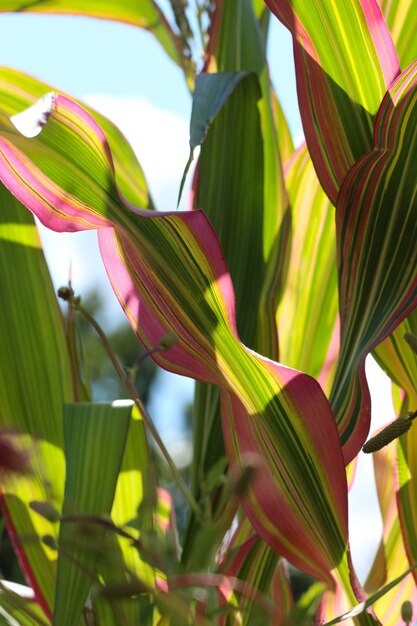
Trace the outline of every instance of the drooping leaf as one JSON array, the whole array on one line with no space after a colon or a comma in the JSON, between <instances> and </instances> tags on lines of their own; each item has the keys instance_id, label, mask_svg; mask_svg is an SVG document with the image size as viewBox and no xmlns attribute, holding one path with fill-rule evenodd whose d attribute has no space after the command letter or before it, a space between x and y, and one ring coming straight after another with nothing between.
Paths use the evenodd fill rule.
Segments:
<instances>
[{"instance_id":1,"label":"drooping leaf","mask_svg":"<svg viewBox=\"0 0 417 626\"><path fill-rule=\"evenodd\" d=\"M397 54L388 29L382 17L376 0L347 0L342 3L332 0L321 0L317 2L301 0L265 0L268 7L293 34L299 104L307 145L320 181L331 201L335 204L338 192L344 178L351 166L372 147L372 132L374 119L382 99L390 84L399 73Z\"/></svg>"},{"instance_id":2,"label":"drooping leaf","mask_svg":"<svg viewBox=\"0 0 417 626\"><path fill-rule=\"evenodd\" d=\"M91 523L91 518L108 515L111 510L124 451L133 402L126 402L109 405L83 404L64 405L64 436L66 467L65 494L59 538L59 554L57 568L57 581L54 608L54 623L71 626L78 623L88 594L97 574L96 565L103 547L104 533L98 524ZM111 559L114 555L100 555Z\"/></svg>"},{"instance_id":3,"label":"drooping leaf","mask_svg":"<svg viewBox=\"0 0 417 626\"><path fill-rule=\"evenodd\" d=\"M121 22L145 29L153 34L173 61L183 68L188 80L192 85L193 69L190 60L184 53L184 47L180 36L174 32L163 12L155 0L143 0L139 3L132 0L108 0L104 2L97 2L97 0L53 0L29 2L25 0L4 0L0 6L0 12L29 12L51 14L79 15Z\"/></svg>"},{"instance_id":4,"label":"drooping leaf","mask_svg":"<svg viewBox=\"0 0 417 626\"><path fill-rule=\"evenodd\" d=\"M87 106L83 105L100 125L104 131L112 152L117 184L120 190L127 199L143 209L153 209L153 204L149 192L144 174L130 145L116 126L105 117ZM0 94L1 108L11 116L18 114L32 105L40 98L54 89L50 86L31 76L10 68L0 67Z\"/></svg>"},{"instance_id":5,"label":"drooping leaf","mask_svg":"<svg viewBox=\"0 0 417 626\"><path fill-rule=\"evenodd\" d=\"M414 159L417 153L416 112L415 104L417 67L415 62L395 81L383 101L376 120L374 134L374 148L351 169L342 186L336 209L337 223L339 287L341 326L341 350L331 396L331 401L341 435L347 462L356 456L368 433L370 421L370 399L364 371L364 361L367 354L396 328L417 303L417 276L415 270L416 249L413 236L417 207L414 177Z\"/></svg>"},{"instance_id":6,"label":"drooping leaf","mask_svg":"<svg viewBox=\"0 0 417 626\"><path fill-rule=\"evenodd\" d=\"M153 346L168 332L175 332L179 341L170 349L152 356L163 367L221 387L223 428L230 464L239 471L245 466L248 453L258 466L254 480L243 500L245 511L260 535L283 555L305 570L332 584L334 571L347 569L347 497L344 465L333 415L321 388L312 378L266 359L247 349L238 340L235 326L233 289L219 243L207 219L202 212L163 214L133 210L118 197L107 141L101 129L85 110L63 96L57 96L47 123L38 137L28 140L17 133L5 117L1 122L0 143L1 177L39 218L57 230L98 228L101 253L111 282L129 320L146 348Z\"/></svg>"}]
</instances>

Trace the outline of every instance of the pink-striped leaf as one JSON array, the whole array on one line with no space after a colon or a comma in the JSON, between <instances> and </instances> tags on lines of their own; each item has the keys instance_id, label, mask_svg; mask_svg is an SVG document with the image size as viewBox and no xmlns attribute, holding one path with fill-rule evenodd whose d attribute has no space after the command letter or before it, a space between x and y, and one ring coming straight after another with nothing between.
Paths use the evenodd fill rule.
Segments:
<instances>
[{"instance_id":1,"label":"pink-striped leaf","mask_svg":"<svg viewBox=\"0 0 417 626\"><path fill-rule=\"evenodd\" d=\"M4 183L45 223L54 229L68 231L98 228L101 253L115 292L129 320L146 348L151 348L167 331L176 332L178 343L163 353L155 355L155 360L166 368L221 387L224 435L231 466L243 467L249 453L259 467L252 486L243 500L246 513L261 536L300 567L332 585L335 572L347 566L347 494L343 458L333 414L320 386L312 378L268 360L245 348L238 339L235 327L233 288L216 235L202 212L156 214L137 210L123 201L115 183L110 151L102 130L86 111L64 96L56 96L47 123L38 137L28 140L16 131L5 116L0 119L0 175Z\"/></svg>"},{"instance_id":2,"label":"pink-striped leaf","mask_svg":"<svg viewBox=\"0 0 417 626\"><path fill-rule=\"evenodd\" d=\"M400 62L402 68L406 68L417 56L417 41L415 35L417 28L417 7L414 0L377 0L380 6L383 14L391 33L391 35L397 50Z\"/></svg>"},{"instance_id":3,"label":"pink-striped leaf","mask_svg":"<svg viewBox=\"0 0 417 626\"><path fill-rule=\"evenodd\" d=\"M395 81L382 102L375 124L374 137L374 148L351 169L342 186L336 207L337 223L339 287L341 326L341 350L331 396L331 401L343 442L346 463L355 457L368 434L370 421L370 399L364 371L364 361L367 354L394 330L415 305L417 300L417 275L415 270L417 251L415 244L417 203L414 171L417 154L417 108L415 104L417 96L417 63L414 63Z\"/></svg>"},{"instance_id":4,"label":"pink-striped leaf","mask_svg":"<svg viewBox=\"0 0 417 626\"><path fill-rule=\"evenodd\" d=\"M322 186L331 200L335 204L340 186L350 167L371 148L373 122L380 103L388 87L399 72L399 65L394 45L376 0L346 0L342 3L335 0L265 0L270 9L293 34L300 111L308 147Z\"/></svg>"}]
</instances>

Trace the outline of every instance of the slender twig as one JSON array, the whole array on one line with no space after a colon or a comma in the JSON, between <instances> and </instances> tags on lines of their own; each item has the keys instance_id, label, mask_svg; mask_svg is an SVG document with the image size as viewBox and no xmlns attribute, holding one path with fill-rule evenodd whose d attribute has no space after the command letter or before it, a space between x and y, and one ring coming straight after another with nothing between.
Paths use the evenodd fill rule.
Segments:
<instances>
[{"instance_id":1,"label":"slender twig","mask_svg":"<svg viewBox=\"0 0 417 626\"><path fill-rule=\"evenodd\" d=\"M164 459L172 473L172 476L190 507L199 519L202 515L200 506L192 495L160 436L154 424L152 419L138 396L135 385L118 360L108 339L102 328L98 323L84 308L81 304L79 297L74 297L73 292L66 299L86 320L94 329L100 338L107 354L111 361L116 372L126 391L137 407L141 415L143 420L160 450Z\"/></svg>"}]
</instances>

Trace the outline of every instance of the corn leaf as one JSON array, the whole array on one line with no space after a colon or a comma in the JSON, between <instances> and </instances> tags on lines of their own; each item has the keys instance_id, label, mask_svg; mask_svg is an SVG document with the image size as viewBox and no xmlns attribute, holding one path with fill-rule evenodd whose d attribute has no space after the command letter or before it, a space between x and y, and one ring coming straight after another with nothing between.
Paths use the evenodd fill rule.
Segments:
<instances>
[{"instance_id":1,"label":"corn leaf","mask_svg":"<svg viewBox=\"0 0 417 626\"><path fill-rule=\"evenodd\" d=\"M50 622L45 621L45 617L41 608L36 602L32 589L19 584L2 581L0 584L0 623L12 626L47 626Z\"/></svg>"},{"instance_id":2,"label":"corn leaf","mask_svg":"<svg viewBox=\"0 0 417 626\"><path fill-rule=\"evenodd\" d=\"M83 404L64 405L64 433L66 468L65 494L59 538L59 553L57 569L57 580L54 610L54 623L73 626L78 623L88 594L96 576L96 563L99 557L112 559L114 554L99 554L104 546L104 533L98 524L89 525L88 521L97 516L101 517L109 514L111 510L125 446L133 402L125 402L120 404L106 405Z\"/></svg>"},{"instance_id":3,"label":"corn leaf","mask_svg":"<svg viewBox=\"0 0 417 626\"><path fill-rule=\"evenodd\" d=\"M372 147L372 132L374 119L382 99L390 84L399 73L397 54L388 29L382 17L376 0L347 0L342 3L332 0L321 0L317 2L301 0L265 0L270 9L290 31L293 36L300 111L307 144L320 181L331 201L335 204L341 184L350 167Z\"/></svg>"},{"instance_id":4,"label":"corn leaf","mask_svg":"<svg viewBox=\"0 0 417 626\"><path fill-rule=\"evenodd\" d=\"M386 583L396 578L404 572L409 565L401 532L396 499L395 471L396 459L396 442L373 454L376 483L378 496L383 523L383 536L380 547L366 583L367 591L372 592L376 591ZM415 608L417 604L417 592L412 572L395 587L375 602L374 608L381 622L386 626L402 626L401 607L404 601L411 601Z\"/></svg>"},{"instance_id":5,"label":"corn leaf","mask_svg":"<svg viewBox=\"0 0 417 626\"><path fill-rule=\"evenodd\" d=\"M405 69L417 56L417 44L415 34L417 27L417 16L416 5L413 0L378 0L378 1L387 24L390 30L392 38L396 47L402 69Z\"/></svg>"},{"instance_id":6,"label":"corn leaf","mask_svg":"<svg viewBox=\"0 0 417 626\"><path fill-rule=\"evenodd\" d=\"M20 434L16 440L29 455L31 468L28 474L5 482L2 486L2 501L5 517L24 572L35 592L37 600L49 615L52 609L55 580L55 554L39 540L43 534L56 535L55 527L30 509L28 505L33 500L48 501L59 510L62 504L64 481L64 460L62 448L62 403L73 399L72 376L61 316L33 217L1 184L0 191L1 214L0 221L0 261L1 273L0 288L2 305L0 309L0 418L2 427L17 429Z\"/></svg>"},{"instance_id":7,"label":"corn leaf","mask_svg":"<svg viewBox=\"0 0 417 626\"><path fill-rule=\"evenodd\" d=\"M338 304L336 258L336 236L334 220L334 209L321 187L305 145L294 154L294 158L288 163L286 179L291 213L291 247L284 291L277 312L278 329L280 340L280 358L286 365L299 369L318 379L325 363L337 320Z\"/></svg>"},{"instance_id":8,"label":"corn leaf","mask_svg":"<svg viewBox=\"0 0 417 626\"><path fill-rule=\"evenodd\" d=\"M213 86L216 90L218 100L223 101L229 92L221 76L239 77L246 73L251 73L237 85L212 123L202 147L194 181L194 209L202 208L207 214L219 237L233 281L236 295L237 327L240 338L246 345L274 358L278 358L278 346L275 310L279 289L287 232L286 199L275 125L274 109L261 33L251 0L228 0L217 2L212 22L205 71L218 74L205 74L198 79L204 87ZM205 453L210 450L210 459L195 455L196 465L193 469L193 484L204 484L203 470L207 471L224 455L223 440L219 437L220 421L217 391L198 389L194 411L196 451L204 441ZM201 109L201 100L195 97L193 110ZM189 541L187 536L184 558L187 554Z\"/></svg>"},{"instance_id":9,"label":"corn leaf","mask_svg":"<svg viewBox=\"0 0 417 626\"><path fill-rule=\"evenodd\" d=\"M413 63L394 83L381 104L374 129L374 148L351 169L343 184L337 203L338 264L341 325L341 350L331 396L331 401L343 442L346 463L356 456L368 433L370 421L370 398L364 372L364 361L367 354L395 329L416 304L417 284L415 269L416 252L413 233L417 208L414 177L414 159L417 150L416 117L417 108L415 108L417 64Z\"/></svg>"},{"instance_id":10,"label":"corn leaf","mask_svg":"<svg viewBox=\"0 0 417 626\"><path fill-rule=\"evenodd\" d=\"M56 96L46 124L38 137L29 140L19 134L6 117L1 118L0 144L1 178L41 220L56 230L99 228L100 249L110 280L130 322L146 348L154 346L167 331L175 332L179 341L170 349L153 357L164 368L221 386L223 431L231 465L239 472L246 466L248 453L258 469L255 479L243 501L246 513L257 530L272 546L299 566L332 585L334 571L347 568L347 492L343 460L333 414L320 386L312 378L266 359L244 347L238 339L235 326L233 289L219 243L206 217L199 211L171 214L144 212L122 202L115 183L109 147L102 130L85 110L63 96Z\"/></svg>"},{"instance_id":11,"label":"corn leaf","mask_svg":"<svg viewBox=\"0 0 417 626\"><path fill-rule=\"evenodd\" d=\"M106 137L111 148L115 170L117 185L127 200L134 202L138 207L153 209L153 204L149 192L144 174L130 145L116 126L102 115L87 106L83 105L100 125L106 133ZM19 113L31 106L46 94L53 91L53 87L31 76L10 68L0 67L0 92L1 108L11 116Z\"/></svg>"},{"instance_id":12,"label":"corn leaf","mask_svg":"<svg viewBox=\"0 0 417 626\"><path fill-rule=\"evenodd\" d=\"M405 416L408 411L414 411L417 407L417 397L415 380L417 380L417 359L415 354L407 344L404 338L405 333L417 333L417 311L413 310L409 316L400 324L390 336L377 347L373 353L379 364L391 378L396 388L401 390L396 396L395 406L398 414ZM407 556L410 564L417 560L417 543L415 530L417 522L417 491L415 451L417 443L417 430L413 426L397 443L397 470L398 474L397 503L400 523ZM417 577L414 571L413 576L416 581Z\"/></svg>"}]
</instances>

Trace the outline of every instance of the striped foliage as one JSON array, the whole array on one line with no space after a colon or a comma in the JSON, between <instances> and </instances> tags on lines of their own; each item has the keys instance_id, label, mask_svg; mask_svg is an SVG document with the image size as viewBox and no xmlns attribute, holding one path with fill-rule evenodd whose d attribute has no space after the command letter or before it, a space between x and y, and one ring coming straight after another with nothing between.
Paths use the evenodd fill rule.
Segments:
<instances>
[{"instance_id":1,"label":"striped foliage","mask_svg":"<svg viewBox=\"0 0 417 626\"><path fill-rule=\"evenodd\" d=\"M293 34L299 103L304 132L312 159L322 185L334 205L342 182L351 165L371 148L373 122L380 103L388 87L399 72L397 55L388 28L383 20L376 0L347 0L342 3L335 0L308 1L304 0L265 0L270 9Z\"/></svg>"},{"instance_id":2,"label":"striped foliage","mask_svg":"<svg viewBox=\"0 0 417 626\"><path fill-rule=\"evenodd\" d=\"M414 63L394 82L382 103L376 120L374 132L374 148L351 169L342 186L336 207L341 328L341 350L331 396L331 401L343 442L346 463L356 456L368 433L370 420L370 399L364 371L364 358L374 347L390 334L415 305L417 294L417 277L415 271L417 252L414 244L417 204L415 192L414 165L417 152L417 135L415 131L417 118L416 96L417 63Z\"/></svg>"},{"instance_id":3,"label":"striped foliage","mask_svg":"<svg viewBox=\"0 0 417 626\"><path fill-rule=\"evenodd\" d=\"M286 566L277 553L272 550L260 537L255 534L247 518L243 517L233 536L224 559L221 563L220 569L224 574L249 582L253 590L260 592L271 599L272 615L268 616L262 608L251 597L249 593L246 597L242 594L237 602L242 626L248 626L252 623L274 624L276 626L283 624L289 615L294 603ZM228 625L234 622L225 620L224 624Z\"/></svg>"},{"instance_id":4,"label":"striped foliage","mask_svg":"<svg viewBox=\"0 0 417 626\"><path fill-rule=\"evenodd\" d=\"M118 187L126 199L143 209L153 209L153 204L149 192L144 174L131 147L123 135L116 126L105 117L87 106L83 105L105 132L112 154L116 180ZM19 71L4 67L0 67L0 91L1 109L9 115L15 115L31 106L46 93L52 91L52 87L33 77Z\"/></svg>"},{"instance_id":5,"label":"striped foliage","mask_svg":"<svg viewBox=\"0 0 417 626\"><path fill-rule=\"evenodd\" d=\"M280 360L284 363L318 378L325 366L327 368L323 375L324 382L331 377L335 362L329 363L327 359L337 321L338 305L336 259L336 236L334 220L335 211L321 187L305 145L296 151L286 168L286 178L291 216L291 245L284 291L277 312L277 319L280 342Z\"/></svg>"},{"instance_id":6,"label":"striped foliage","mask_svg":"<svg viewBox=\"0 0 417 626\"><path fill-rule=\"evenodd\" d=\"M191 128L191 140L198 114L207 107L207 101L215 92L217 101L224 101L230 85L246 71L249 75L240 81L215 118L202 145L193 186L193 207L206 212L220 240L235 289L237 327L240 338L248 346L272 358L278 358L278 345L275 311L287 233L283 226L286 222L286 200L274 113L278 114L267 74L264 44L252 0L223 0L215 3L215 11L210 31L205 71L199 79L203 85L215 87L194 94ZM193 482L202 485L205 473L224 453L224 445L220 435L221 423L217 391L198 388L194 410L194 423L195 461L192 472ZM204 441L206 457L198 456ZM229 76L229 80L223 85L223 75ZM184 556L188 553L188 536Z\"/></svg>"},{"instance_id":7,"label":"striped foliage","mask_svg":"<svg viewBox=\"0 0 417 626\"><path fill-rule=\"evenodd\" d=\"M373 455L374 467L378 498L383 522L383 537L365 586L368 592L374 592L384 585L401 575L409 566L405 550L398 516L395 479L396 451L396 442ZM415 612L417 608L417 592L413 576L409 574L401 583L379 599L374 605L375 612L384 626L404 626L401 617L401 606L404 601L412 601Z\"/></svg>"},{"instance_id":8,"label":"striped foliage","mask_svg":"<svg viewBox=\"0 0 417 626\"><path fill-rule=\"evenodd\" d=\"M56 536L56 527L31 510L28 505L32 500L47 501L60 511L63 497L63 477L64 467L62 421L62 402L73 400L72 376L61 316L33 218L21 204L1 184L0 189L0 295L2 304L0 309L0 422L2 427L16 429L20 433L15 442L30 454L30 471L27 475L2 482L2 503L3 513L25 576L34 589L37 600L49 616L52 610L55 581L55 555L39 538L46 534Z\"/></svg>"},{"instance_id":9,"label":"striped foliage","mask_svg":"<svg viewBox=\"0 0 417 626\"><path fill-rule=\"evenodd\" d=\"M245 348L238 339L235 327L233 289L219 243L207 219L202 212L163 214L144 212L122 202L114 178L110 150L101 129L86 111L64 96L56 96L47 124L37 138L29 140L17 133L6 117L2 117L0 142L1 178L44 223L57 230L70 231L98 227L101 253L112 285L129 320L146 348L150 348L169 330L178 336L178 343L163 353L154 355L155 360L165 368L215 384L221 388L224 437L231 465L241 467L248 462L248 454L258 468L254 481L243 501L246 513L258 531L272 546L299 566L332 585L332 571L346 566L347 518L347 493L343 460L333 414L320 386L310 377L268 360Z\"/></svg>"},{"instance_id":10,"label":"striped foliage","mask_svg":"<svg viewBox=\"0 0 417 626\"><path fill-rule=\"evenodd\" d=\"M415 309L385 341L378 346L374 352L375 358L397 386L401 389L401 393L396 393L396 410L404 416L408 410L413 411L417 408L416 382L417 378L417 357L403 338L406 333L415 333L417 329L417 313ZM417 444L417 430L413 427L397 443L397 470L398 474L397 503L400 523L407 556L410 564L417 562L417 540L416 536L417 514L417 465L415 452ZM417 581L416 573L413 578Z\"/></svg>"},{"instance_id":11,"label":"striped foliage","mask_svg":"<svg viewBox=\"0 0 417 626\"><path fill-rule=\"evenodd\" d=\"M202 208L207 214L219 237L236 290L237 327L242 340L249 346L273 358L277 357L277 334L275 320L275 307L279 294L279 286L287 233L286 227L287 203L275 122L273 96L266 67L266 58L260 30L254 13L252 0L225 0L217 2L211 26L205 70L209 72L250 72L256 75L239 84L214 121L202 147L194 187L193 208Z\"/></svg>"},{"instance_id":12,"label":"striped foliage","mask_svg":"<svg viewBox=\"0 0 417 626\"><path fill-rule=\"evenodd\" d=\"M65 480L65 494L62 512L63 519L60 526L56 589L53 622L65 626L73 626L81 622L81 617L87 597L93 584L98 581L96 571L98 562L111 560L111 566L115 567L116 555L114 543L111 550L105 549L107 536L106 529L90 523L92 518L106 516L111 512L118 477L124 452L133 401L110 405L81 403L64 406L64 445L66 465Z\"/></svg>"},{"instance_id":13,"label":"striped foliage","mask_svg":"<svg viewBox=\"0 0 417 626\"><path fill-rule=\"evenodd\" d=\"M392 38L396 47L402 69L406 68L417 56L417 43L415 35L417 28L417 5L415 0L378 0L380 7L391 33Z\"/></svg>"}]
</instances>

